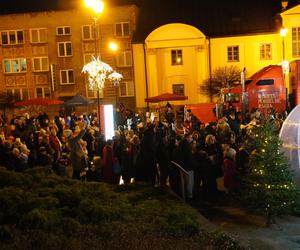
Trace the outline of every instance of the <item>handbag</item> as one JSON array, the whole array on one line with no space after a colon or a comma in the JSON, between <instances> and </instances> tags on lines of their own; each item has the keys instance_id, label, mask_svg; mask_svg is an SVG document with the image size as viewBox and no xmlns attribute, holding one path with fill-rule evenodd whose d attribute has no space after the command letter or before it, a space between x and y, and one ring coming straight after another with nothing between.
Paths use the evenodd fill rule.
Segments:
<instances>
[{"instance_id":1,"label":"handbag","mask_svg":"<svg viewBox=\"0 0 300 250\"><path fill-rule=\"evenodd\" d=\"M120 174L121 172L121 167L118 159L116 158L115 157L113 164L113 173L116 174Z\"/></svg>"}]
</instances>

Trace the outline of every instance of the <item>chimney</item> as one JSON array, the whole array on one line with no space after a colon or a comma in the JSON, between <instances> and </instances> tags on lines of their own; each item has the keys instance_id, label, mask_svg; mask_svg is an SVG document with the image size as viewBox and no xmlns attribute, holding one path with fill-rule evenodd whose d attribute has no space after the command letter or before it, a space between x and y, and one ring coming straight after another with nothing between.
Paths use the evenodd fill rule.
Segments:
<instances>
[{"instance_id":1,"label":"chimney","mask_svg":"<svg viewBox=\"0 0 300 250\"><path fill-rule=\"evenodd\" d=\"M282 11L284 11L287 7L288 4L288 0L282 0L281 3L282 7Z\"/></svg>"}]
</instances>

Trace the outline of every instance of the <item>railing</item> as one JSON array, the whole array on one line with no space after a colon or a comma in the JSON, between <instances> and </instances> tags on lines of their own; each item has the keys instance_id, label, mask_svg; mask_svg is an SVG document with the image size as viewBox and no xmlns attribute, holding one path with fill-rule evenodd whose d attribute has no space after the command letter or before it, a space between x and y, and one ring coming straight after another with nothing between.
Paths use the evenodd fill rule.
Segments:
<instances>
[{"instance_id":1,"label":"railing","mask_svg":"<svg viewBox=\"0 0 300 250\"><path fill-rule=\"evenodd\" d=\"M186 178L185 180L184 176L190 176L190 174L181 166L177 163L173 161L171 161L173 168L174 166L179 170L180 174L180 178L181 192L181 196L185 201L186 199Z\"/></svg>"}]
</instances>

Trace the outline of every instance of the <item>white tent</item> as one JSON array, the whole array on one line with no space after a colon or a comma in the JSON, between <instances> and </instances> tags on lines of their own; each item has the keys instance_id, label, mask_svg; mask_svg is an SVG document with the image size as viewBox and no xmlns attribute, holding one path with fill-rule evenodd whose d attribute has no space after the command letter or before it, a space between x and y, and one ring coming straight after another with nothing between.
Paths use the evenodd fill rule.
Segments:
<instances>
[{"instance_id":1,"label":"white tent","mask_svg":"<svg viewBox=\"0 0 300 250\"><path fill-rule=\"evenodd\" d=\"M289 160L290 165L295 174L296 182L299 187L300 185L300 105L297 105L290 113L283 123L279 136L283 144L282 149L284 153Z\"/></svg>"}]
</instances>

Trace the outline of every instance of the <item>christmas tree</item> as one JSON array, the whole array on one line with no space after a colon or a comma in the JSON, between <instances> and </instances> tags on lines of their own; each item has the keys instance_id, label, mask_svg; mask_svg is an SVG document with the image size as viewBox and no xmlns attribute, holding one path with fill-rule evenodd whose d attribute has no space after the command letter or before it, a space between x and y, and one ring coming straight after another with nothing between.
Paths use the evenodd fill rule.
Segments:
<instances>
[{"instance_id":1,"label":"christmas tree","mask_svg":"<svg viewBox=\"0 0 300 250\"><path fill-rule=\"evenodd\" d=\"M281 144L278 134L278 129L276 126L274 121L268 120L259 125L252 128L251 138L248 143L251 148L254 149L251 153L249 158L248 169L244 179L243 197L247 206L253 210L264 213L267 219L267 226L275 222L275 217L291 212L299 193L294 181L294 176L287 159L280 150Z\"/></svg>"}]
</instances>

